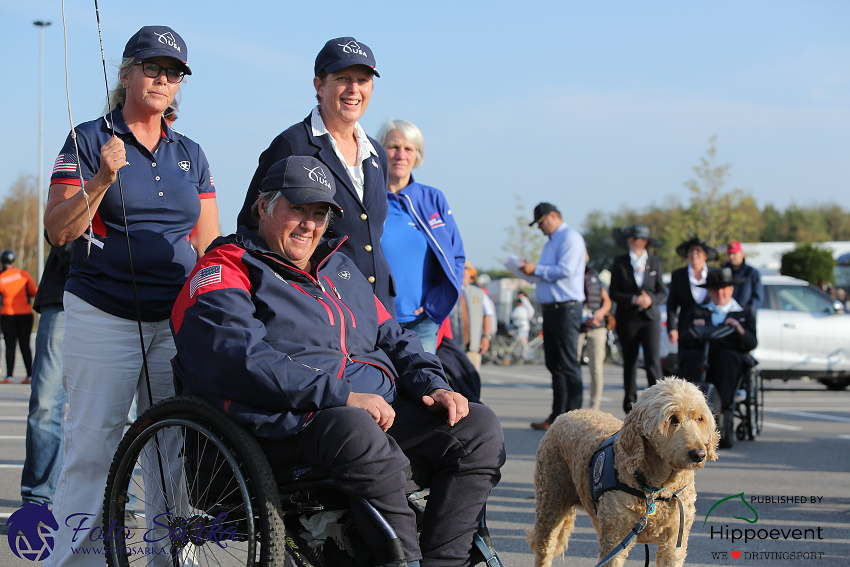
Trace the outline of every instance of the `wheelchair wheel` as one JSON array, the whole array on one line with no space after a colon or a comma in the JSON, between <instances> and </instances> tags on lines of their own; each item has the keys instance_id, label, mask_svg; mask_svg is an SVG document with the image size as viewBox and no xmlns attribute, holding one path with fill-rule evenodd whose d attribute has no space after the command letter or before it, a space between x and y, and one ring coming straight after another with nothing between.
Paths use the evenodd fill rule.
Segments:
<instances>
[{"instance_id":1,"label":"wheelchair wheel","mask_svg":"<svg viewBox=\"0 0 850 567\"><path fill-rule=\"evenodd\" d=\"M108 567L126 567L136 561L171 567L205 565L229 566L284 565L285 531L281 514L278 490L269 466L256 440L245 430L201 398L183 396L162 401L141 415L124 436L111 465L104 498L103 527Z\"/></svg>"}]
</instances>

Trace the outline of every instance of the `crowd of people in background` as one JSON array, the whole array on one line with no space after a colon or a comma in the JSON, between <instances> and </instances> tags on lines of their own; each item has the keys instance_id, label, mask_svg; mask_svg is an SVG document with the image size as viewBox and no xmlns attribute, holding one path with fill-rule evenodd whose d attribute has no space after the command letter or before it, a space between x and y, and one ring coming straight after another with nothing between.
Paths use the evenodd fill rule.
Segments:
<instances>
[{"instance_id":1,"label":"crowd of people in background","mask_svg":"<svg viewBox=\"0 0 850 567\"><path fill-rule=\"evenodd\" d=\"M171 127L177 118L179 86L190 70L185 43L171 27L146 25L128 41L106 112L69 135L55 163L44 221L51 249L39 288L28 273L15 267L15 251L2 251L0 321L6 345L7 378L0 383L12 383L16 347L20 349L32 391L27 428L27 454L21 485L23 502L52 503L57 514L88 513L100 524L100 496L133 399L141 409L175 394L171 362L193 343L191 337L175 345L172 312L191 317L214 291L236 285L222 273L222 265L250 255L257 287L270 261L281 261L307 283L330 285L339 302L315 298L346 325L345 304L329 276L349 279L362 273L363 289L374 295L379 323L394 317L393 344L433 373L434 390L417 392L439 406L479 401L481 363L497 330L497 310L463 249L462 231L442 190L415 181L412 171L423 164L425 149L423 132L408 120L390 120L371 138L359 123L368 107L378 73L371 49L351 36L329 40L316 56L313 81L317 102L303 120L287 128L263 151L237 219L240 232L226 243L218 239L218 212L210 167L200 146ZM719 259L718 251L696 235L675 248L688 265L673 271L669 287L662 282L662 263L651 252L661 244L644 224L622 227L613 236L625 251L610 265L610 285L591 267L581 232L567 225L556 205L543 201L534 208L532 221L547 239L537 262L524 258L519 269L535 281L536 308L522 289L511 300L508 321L525 346L539 308L546 368L552 376L552 411L530 427L546 431L560 415L583 407L582 353L590 360L590 408L599 410L603 392L603 367L610 330L616 330L623 358L623 412L629 413L638 396L637 371L640 351L649 387L662 377L659 349L662 304L666 303L669 342L679 345L679 368L692 380L699 362L689 326L709 322L732 325L738 334L711 354L719 374L739 364L756 343L754 315L764 297L758 271L746 264L741 242L729 242L722 271L708 266ZM418 545L406 518L398 519L411 565L441 555L460 564L469 559L466 539L480 518L487 492L498 482L498 435L492 438L486 480L463 493L471 508L438 530L431 525ZM77 548L91 544L61 524L50 566L81 562ZM334 242L334 253L348 259L323 280L311 256L320 242ZM337 404L365 408L383 430L396 397L384 391L385 405ZM34 364L29 349L33 307L40 312ZM208 248L226 259L204 265L202 278L198 265ZM356 315L365 322L372 314L371 294ZM725 406L731 403L729 384L717 378ZM143 372L137 318L141 323L147 369ZM286 224L273 214L279 195L282 200ZM127 258L130 250L136 279L131 281ZM369 349L384 340L380 334L369 338ZM356 370L376 381L367 366ZM245 319L250 322L252 306L245 304ZM464 402L442 393L451 388ZM201 375L183 368L190 380Z\"/></svg>"}]
</instances>

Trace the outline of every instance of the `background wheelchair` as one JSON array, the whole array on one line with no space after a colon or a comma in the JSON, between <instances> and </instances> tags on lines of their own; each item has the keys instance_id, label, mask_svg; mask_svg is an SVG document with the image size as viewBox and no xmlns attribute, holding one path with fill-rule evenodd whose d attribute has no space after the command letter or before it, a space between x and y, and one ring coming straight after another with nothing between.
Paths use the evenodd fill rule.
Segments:
<instances>
[{"instance_id":1,"label":"background wheelchair","mask_svg":"<svg viewBox=\"0 0 850 567\"><path fill-rule=\"evenodd\" d=\"M737 379L731 412L723 413L720 398L712 384L706 382L709 366L709 352L711 342L725 337L734 332L734 328L728 325L695 325L691 327L693 335L703 342L703 355L700 370L699 383L706 395L717 422L721 435L720 446L724 448L732 448L735 440L753 440L762 432L764 395L763 381L758 369L758 363L750 354L745 355L742 372Z\"/></svg>"},{"instance_id":2,"label":"background wheelchair","mask_svg":"<svg viewBox=\"0 0 850 567\"><path fill-rule=\"evenodd\" d=\"M401 542L385 519L364 499L351 498L338 490L324 471L310 465L295 465L273 471L254 436L201 397L178 396L157 403L137 419L124 436L111 465L104 498L103 525L108 566L125 567L137 561L161 566L214 566L362 567L376 565L403 565L405 560ZM503 567L482 520L473 549L473 564L485 560L489 567ZM351 515L351 506L360 506L385 541L365 544ZM428 492L408 481L409 502L420 521ZM158 555L138 557L139 545L163 549ZM378 547L382 550L375 555L371 549Z\"/></svg>"}]
</instances>

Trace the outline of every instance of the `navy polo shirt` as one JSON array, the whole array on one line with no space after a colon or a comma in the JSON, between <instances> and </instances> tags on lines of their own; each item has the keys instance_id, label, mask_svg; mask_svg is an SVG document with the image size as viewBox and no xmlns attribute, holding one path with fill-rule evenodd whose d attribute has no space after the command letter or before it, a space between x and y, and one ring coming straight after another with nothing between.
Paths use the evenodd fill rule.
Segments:
<instances>
[{"instance_id":1,"label":"navy polo shirt","mask_svg":"<svg viewBox=\"0 0 850 567\"><path fill-rule=\"evenodd\" d=\"M174 302L198 257L188 238L199 218L202 198L216 198L207 159L199 145L163 124L162 139L153 154L137 141L119 112L76 126L78 155L70 134L55 162L51 182L80 185L80 171L85 182L91 179L99 169L100 149L112 137L110 119L114 119L115 135L124 140L128 164L120 170L133 262L142 321L168 320ZM94 234L88 254L89 230L73 243L71 267L65 290L106 312L119 317L136 320L136 315L119 187L117 181L108 189L92 220Z\"/></svg>"}]
</instances>

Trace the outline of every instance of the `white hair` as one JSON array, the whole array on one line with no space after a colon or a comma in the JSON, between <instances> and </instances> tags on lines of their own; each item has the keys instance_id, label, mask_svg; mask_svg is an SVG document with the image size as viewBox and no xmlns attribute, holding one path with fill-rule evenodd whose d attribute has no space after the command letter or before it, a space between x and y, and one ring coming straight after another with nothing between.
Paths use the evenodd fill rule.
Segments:
<instances>
[{"instance_id":1,"label":"white hair","mask_svg":"<svg viewBox=\"0 0 850 567\"><path fill-rule=\"evenodd\" d=\"M392 131L398 130L415 147L417 155L413 168L417 168L421 166L424 160L424 138L420 130L411 122L404 120L390 120L381 127L377 135L378 142L385 147L387 139Z\"/></svg>"}]
</instances>

